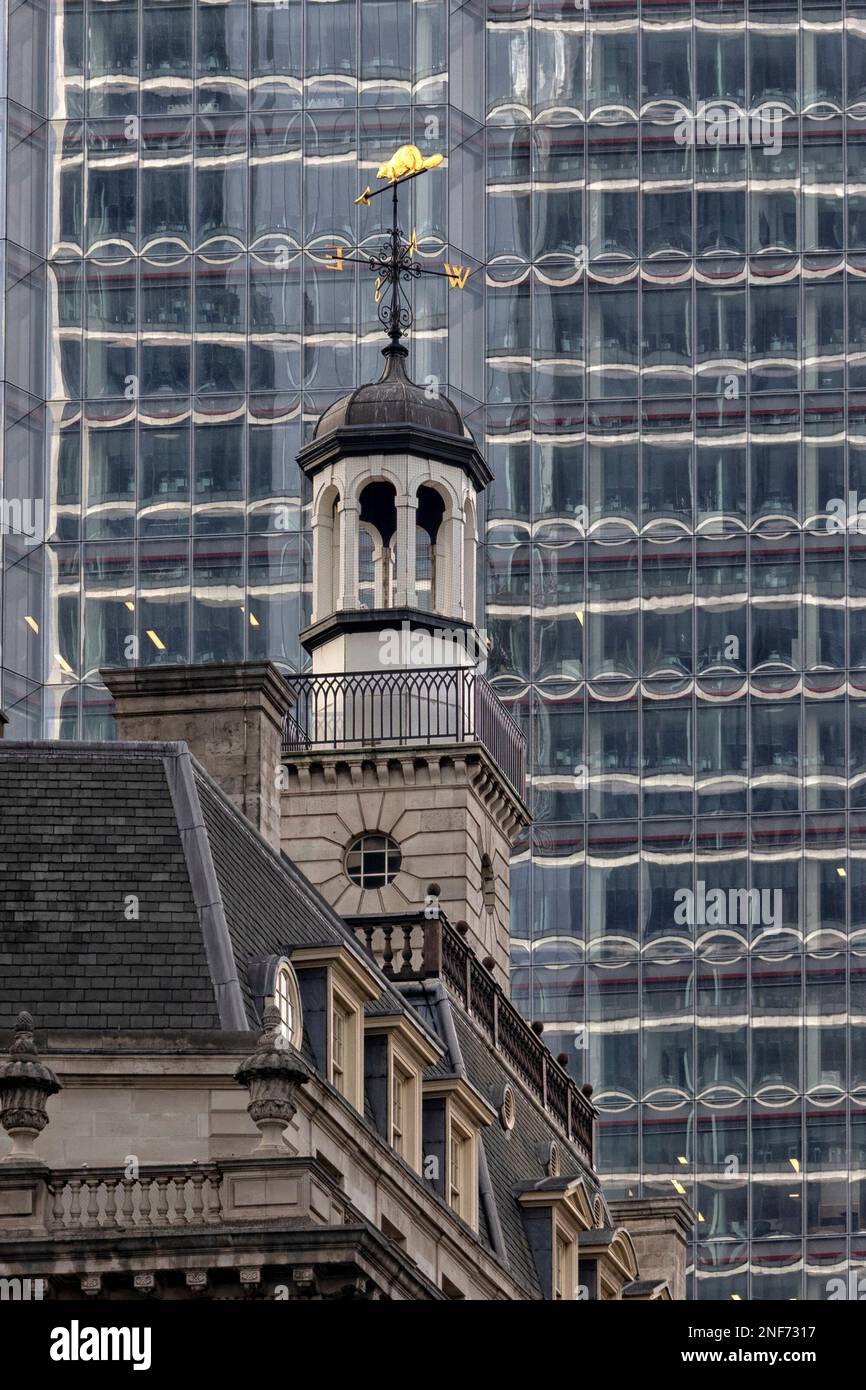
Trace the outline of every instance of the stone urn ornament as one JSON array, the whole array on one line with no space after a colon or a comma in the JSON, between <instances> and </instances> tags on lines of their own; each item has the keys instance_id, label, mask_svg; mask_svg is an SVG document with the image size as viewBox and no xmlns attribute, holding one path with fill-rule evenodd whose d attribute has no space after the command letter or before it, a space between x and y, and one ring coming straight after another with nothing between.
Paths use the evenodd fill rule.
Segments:
<instances>
[{"instance_id":1,"label":"stone urn ornament","mask_svg":"<svg viewBox=\"0 0 866 1390\"><path fill-rule=\"evenodd\" d=\"M310 1071L299 1054L282 1035L279 1010L275 1005L267 1005L262 1016L263 1027L255 1051L236 1069L235 1080L249 1090L251 1100L246 1110L260 1131L261 1138L253 1153L260 1156L286 1156L293 1151L283 1137L283 1132L296 1113L295 1098L298 1088L310 1080Z\"/></svg>"},{"instance_id":2,"label":"stone urn ornament","mask_svg":"<svg viewBox=\"0 0 866 1390\"><path fill-rule=\"evenodd\" d=\"M49 1122L46 1104L48 1097L60 1091L62 1087L54 1072L39 1060L35 1042L33 1017L23 1010L18 1015L9 1057L0 1067L0 1123L13 1141L12 1150L0 1162L43 1163L42 1159L32 1151L37 1137Z\"/></svg>"}]
</instances>

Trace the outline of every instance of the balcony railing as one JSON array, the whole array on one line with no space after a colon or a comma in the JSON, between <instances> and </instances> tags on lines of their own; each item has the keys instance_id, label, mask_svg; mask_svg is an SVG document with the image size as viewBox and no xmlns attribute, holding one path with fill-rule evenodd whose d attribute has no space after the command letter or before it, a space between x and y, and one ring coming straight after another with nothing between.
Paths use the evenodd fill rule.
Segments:
<instances>
[{"instance_id":1,"label":"balcony railing","mask_svg":"<svg viewBox=\"0 0 866 1390\"><path fill-rule=\"evenodd\" d=\"M346 919L358 939L391 979L400 982L440 977L489 1038L492 1045L516 1071L567 1136L580 1148L589 1163L593 1165L594 1108L562 1065L555 1058L523 1016L517 1010L457 930L442 915L437 919L425 919L421 913L389 918L350 917Z\"/></svg>"},{"instance_id":2,"label":"balcony railing","mask_svg":"<svg viewBox=\"0 0 866 1390\"><path fill-rule=\"evenodd\" d=\"M456 667L419 671L401 671L287 676L294 698L293 710L286 720L283 737L283 753L304 751L311 748L356 748L424 744L481 743L521 799L525 789L525 740L521 730L487 682L476 670Z\"/></svg>"},{"instance_id":3,"label":"balcony railing","mask_svg":"<svg viewBox=\"0 0 866 1390\"><path fill-rule=\"evenodd\" d=\"M50 1223L55 1231L76 1231L107 1228L141 1229L219 1222L222 1216L221 1173L217 1165L148 1168L132 1179L115 1169L81 1169L58 1173L50 1185L51 1196Z\"/></svg>"}]
</instances>

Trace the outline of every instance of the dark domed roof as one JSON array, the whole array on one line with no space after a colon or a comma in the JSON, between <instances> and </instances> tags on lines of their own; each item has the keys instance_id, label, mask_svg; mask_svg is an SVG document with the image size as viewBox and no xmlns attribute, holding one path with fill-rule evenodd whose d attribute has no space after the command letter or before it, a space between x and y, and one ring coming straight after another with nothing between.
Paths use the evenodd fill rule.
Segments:
<instances>
[{"instance_id":1,"label":"dark domed roof","mask_svg":"<svg viewBox=\"0 0 866 1390\"><path fill-rule=\"evenodd\" d=\"M464 438L470 437L456 407L443 395L429 396L424 388L410 381L405 372L405 349L392 346L384 350L386 365L382 376L377 382L363 385L331 405L322 415L316 425L313 438L320 439L335 430L345 427L359 427L408 425Z\"/></svg>"}]
</instances>

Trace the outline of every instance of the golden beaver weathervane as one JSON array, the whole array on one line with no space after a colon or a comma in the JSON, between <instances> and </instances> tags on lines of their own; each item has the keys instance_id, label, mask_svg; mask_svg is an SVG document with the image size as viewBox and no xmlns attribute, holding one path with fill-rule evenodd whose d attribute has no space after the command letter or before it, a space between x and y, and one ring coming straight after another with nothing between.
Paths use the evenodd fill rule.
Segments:
<instances>
[{"instance_id":1,"label":"golden beaver weathervane","mask_svg":"<svg viewBox=\"0 0 866 1390\"><path fill-rule=\"evenodd\" d=\"M406 175L425 172L442 164L445 157L439 152L427 157L423 156L417 146L411 145L400 146L391 159L379 167L376 177L394 183Z\"/></svg>"},{"instance_id":2,"label":"golden beaver weathervane","mask_svg":"<svg viewBox=\"0 0 866 1390\"><path fill-rule=\"evenodd\" d=\"M443 262L444 270L419 265L414 259L418 248L415 228L407 240L399 223L398 189L401 185L438 167L445 161L441 153L424 156L417 146L409 144L399 147L391 158L379 166L376 177L385 181L385 186L374 191L368 185L355 201L356 205L369 206L373 198L392 189L392 225L379 253L368 256L345 256L341 247L336 247L332 268L342 270L345 259L365 263L376 273L375 300L378 306L378 316L392 341L385 352L407 353L400 340L412 325L411 304L403 285L423 275L441 276L448 279L451 288L463 290L470 273L469 268Z\"/></svg>"}]
</instances>

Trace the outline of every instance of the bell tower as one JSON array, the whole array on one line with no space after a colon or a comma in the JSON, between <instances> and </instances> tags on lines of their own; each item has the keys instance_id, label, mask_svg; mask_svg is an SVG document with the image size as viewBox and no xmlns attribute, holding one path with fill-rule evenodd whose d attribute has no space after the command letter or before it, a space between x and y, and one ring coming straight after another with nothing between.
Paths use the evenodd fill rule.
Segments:
<instances>
[{"instance_id":1,"label":"bell tower","mask_svg":"<svg viewBox=\"0 0 866 1390\"><path fill-rule=\"evenodd\" d=\"M397 653L437 651L440 664L464 665L479 652L476 621L477 497L492 475L454 405L442 395L430 396L406 377L406 348L395 342L384 348L385 368L379 382L361 387L335 404L321 418L312 441L300 453L298 462L313 484L313 621L301 638L317 672L360 671L396 664ZM427 642L410 634L427 632Z\"/></svg>"},{"instance_id":2,"label":"bell tower","mask_svg":"<svg viewBox=\"0 0 866 1390\"><path fill-rule=\"evenodd\" d=\"M313 606L311 623L301 636L312 670L289 680L295 700L283 745L282 843L286 851L344 917L383 921L443 910L507 987L509 955L509 857L515 835L530 819L523 799L525 748L522 733L481 673L482 644L476 624L478 497L493 476L453 402L410 381L402 338L410 320L402 282L422 272L398 224L397 186L423 169L392 179L394 222L381 256L371 260L388 292L379 312L389 336L381 379L357 389L327 409L297 460L312 484Z\"/></svg>"}]
</instances>

